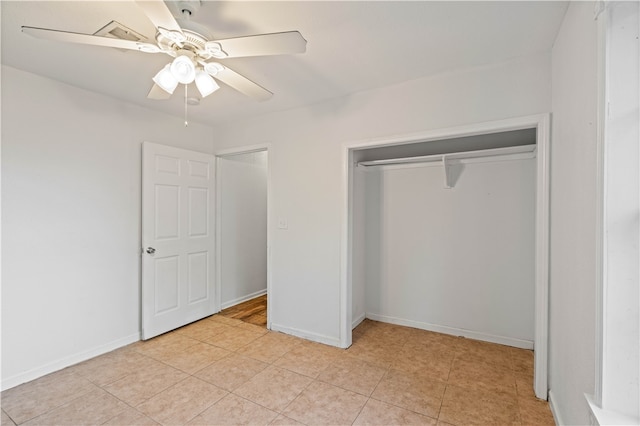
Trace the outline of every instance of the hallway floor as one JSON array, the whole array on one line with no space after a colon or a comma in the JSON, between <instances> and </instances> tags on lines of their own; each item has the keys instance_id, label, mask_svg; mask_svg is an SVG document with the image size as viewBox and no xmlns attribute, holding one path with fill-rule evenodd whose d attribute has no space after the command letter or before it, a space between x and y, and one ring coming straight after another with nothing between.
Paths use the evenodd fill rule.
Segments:
<instances>
[{"instance_id":1,"label":"hallway floor","mask_svg":"<svg viewBox=\"0 0 640 426\"><path fill-rule=\"evenodd\" d=\"M248 323L261 326L266 328L267 322L267 294L254 298L250 300L222 310L219 314L224 316L241 320Z\"/></svg>"},{"instance_id":2,"label":"hallway floor","mask_svg":"<svg viewBox=\"0 0 640 426\"><path fill-rule=\"evenodd\" d=\"M394 425L414 424L441 425L502 424L552 425L553 419L548 404L535 398L532 389L533 355L530 351L366 320L354 330L352 347L345 350L310 342L221 315L215 315L150 340L133 344L3 392L2 397L2 425L20 424L73 425L105 424L116 425L186 424L205 425L221 424Z\"/></svg>"}]
</instances>

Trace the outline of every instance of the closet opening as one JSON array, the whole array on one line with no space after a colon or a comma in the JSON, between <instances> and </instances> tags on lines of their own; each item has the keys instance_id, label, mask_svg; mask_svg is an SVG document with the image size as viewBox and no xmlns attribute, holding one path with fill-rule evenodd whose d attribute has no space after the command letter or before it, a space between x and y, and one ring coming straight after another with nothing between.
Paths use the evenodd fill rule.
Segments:
<instances>
[{"instance_id":1,"label":"closet opening","mask_svg":"<svg viewBox=\"0 0 640 426\"><path fill-rule=\"evenodd\" d=\"M268 305L267 300L268 286L268 230L267 226L268 198L268 152L265 148L226 152L216 156L217 189L216 193L217 275L218 310L221 314L263 327L268 327Z\"/></svg>"},{"instance_id":2,"label":"closet opening","mask_svg":"<svg viewBox=\"0 0 640 426\"><path fill-rule=\"evenodd\" d=\"M534 387L537 398L547 399L547 351L548 185L547 166L548 116L517 119L409 136L356 143L347 146L344 154L346 165L346 221L343 287L344 301L343 346L351 345L351 330L366 318L426 330L521 348L534 350Z\"/></svg>"}]
</instances>

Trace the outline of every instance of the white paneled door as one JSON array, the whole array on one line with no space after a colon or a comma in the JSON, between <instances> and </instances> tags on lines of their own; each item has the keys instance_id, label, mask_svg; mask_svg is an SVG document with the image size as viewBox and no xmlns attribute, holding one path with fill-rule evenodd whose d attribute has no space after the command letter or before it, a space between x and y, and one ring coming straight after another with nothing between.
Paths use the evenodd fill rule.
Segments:
<instances>
[{"instance_id":1,"label":"white paneled door","mask_svg":"<svg viewBox=\"0 0 640 426\"><path fill-rule=\"evenodd\" d=\"M214 313L215 248L213 219L214 185L214 159L212 155L146 142L144 142L142 153L142 339L148 339Z\"/></svg>"}]
</instances>

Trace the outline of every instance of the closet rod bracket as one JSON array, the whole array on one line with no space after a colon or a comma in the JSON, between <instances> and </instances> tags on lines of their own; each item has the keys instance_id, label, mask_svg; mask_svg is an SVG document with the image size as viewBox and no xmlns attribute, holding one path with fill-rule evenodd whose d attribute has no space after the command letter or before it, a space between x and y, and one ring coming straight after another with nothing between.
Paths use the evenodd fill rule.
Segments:
<instances>
[{"instance_id":1,"label":"closet rod bracket","mask_svg":"<svg viewBox=\"0 0 640 426\"><path fill-rule=\"evenodd\" d=\"M442 155L441 161L443 166L444 176L444 188L447 189L452 189L453 187L452 176L451 169L448 156L446 155Z\"/></svg>"}]
</instances>

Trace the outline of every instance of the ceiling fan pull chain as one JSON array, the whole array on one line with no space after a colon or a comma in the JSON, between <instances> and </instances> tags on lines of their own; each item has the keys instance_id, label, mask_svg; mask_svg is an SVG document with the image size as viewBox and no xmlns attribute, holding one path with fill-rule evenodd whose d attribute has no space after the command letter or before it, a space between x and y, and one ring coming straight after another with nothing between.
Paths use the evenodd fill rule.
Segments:
<instances>
[{"instance_id":1,"label":"ceiling fan pull chain","mask_svg":"<svg viewBox=\"0 0 640 426\"><path fill-rule=\"evenodd\" d=\"M188 85L184 84L185 90L185 95L184 100L185 110L185 119L184 123L185 127L188 127L187 113L188 103Z\"/></svg>"}]
</instances>

